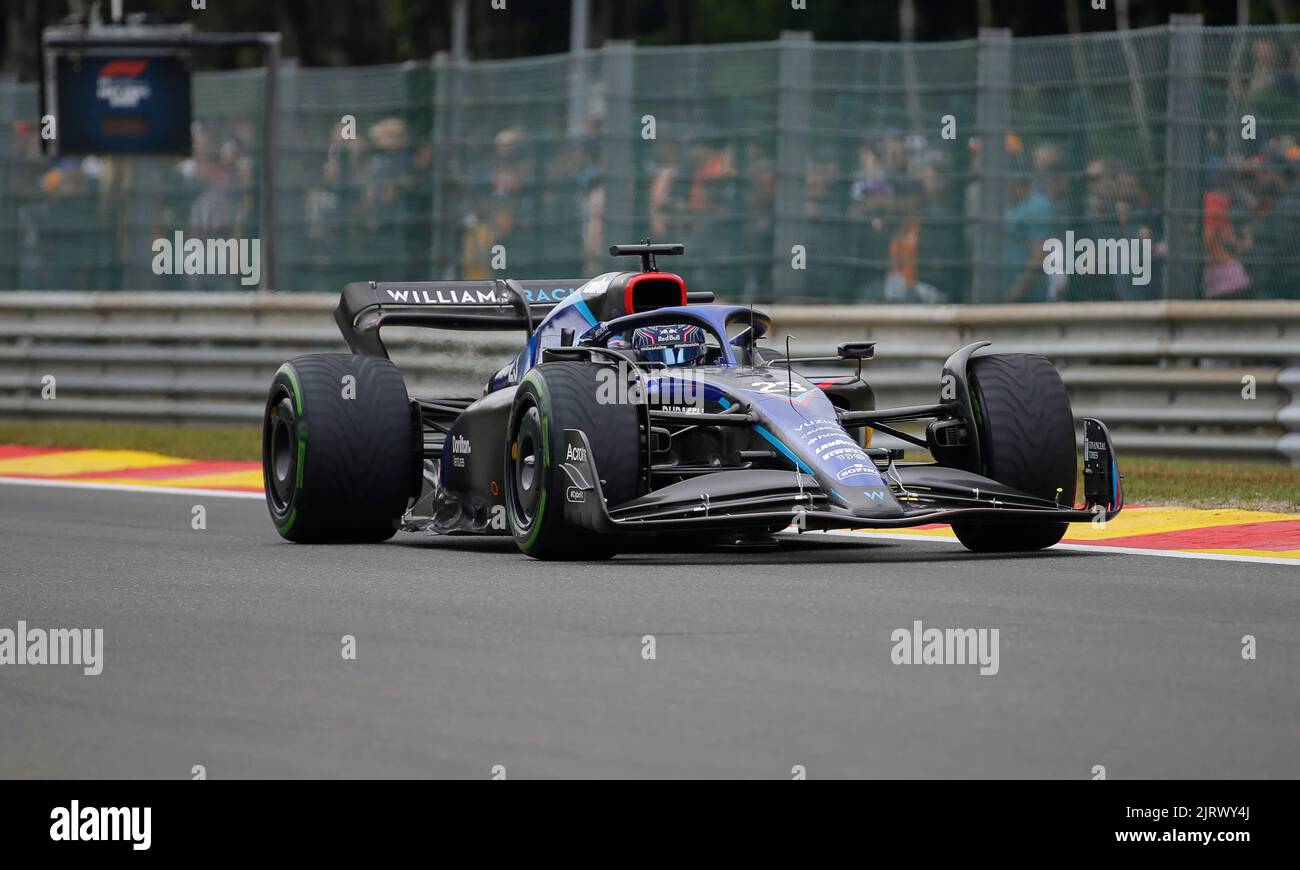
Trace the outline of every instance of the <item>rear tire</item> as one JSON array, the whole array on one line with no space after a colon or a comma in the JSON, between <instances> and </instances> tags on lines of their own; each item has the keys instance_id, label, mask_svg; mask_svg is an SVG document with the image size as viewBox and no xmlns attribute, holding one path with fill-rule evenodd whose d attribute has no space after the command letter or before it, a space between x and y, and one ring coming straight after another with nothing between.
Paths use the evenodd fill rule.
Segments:
<instances>
[{"instance_id":1,"label":"rear tire","mask_svg":"<svg viewBox=\"0 0 1300 870\"><path fill-rule=\"evenodd\" d=\"M530 371L519 385L512 407L504 460L505 500L509 527L521 552L541 560L595 560L611 558L617 551L618 540L569 523L565 515L566 491L570 482L560 467L564 451L564 429L579 429L588 437L607 507L613 507L637 497L641 477L643 448L638 407L629 403L605 404L597 403L598 373L604 367L585 362L561 362L541 364Z\"/></svg>"},{"instance_id":2,"label":"rear tire","mask_svg":"<svg viewBox=\"0 0 1300 870\"><path fill-rule=\"evenodd\" d=\"M263 435L263 471L268 509L278 532L284 539L298 543L372 543L391 539L408 504L418 466L412 408L399 369L387 359L347 354L314 354L296 358L281 367L274 378L267 401Z\"/></svg>"},{"instance_id":3,"label":"rear tire","mask_svg":"<svg viewBox=\"0 0 1300 870\"><path fill-rule=\"evenodd\" d=\"M1069 398L1058 371L1044 356L1026 354L996 354L971 358L969 376L983 467L976 472L1030 495L1072 507L1076 493L1077 453L1075 426ZM1010 522L966 521L951 524L958 538L968 549L978 552L1024 552L1044 549L1060 542L1069 525L1061 522Z\"/></svg>"}]
</instances>

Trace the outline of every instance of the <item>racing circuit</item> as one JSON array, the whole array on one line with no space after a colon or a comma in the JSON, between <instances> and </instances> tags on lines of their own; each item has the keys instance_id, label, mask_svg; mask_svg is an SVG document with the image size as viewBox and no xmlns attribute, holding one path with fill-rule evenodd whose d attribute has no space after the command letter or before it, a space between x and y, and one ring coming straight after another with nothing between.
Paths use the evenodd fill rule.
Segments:
<instances>
[{"instance_id":1,"label":"racing circuit","mask_svg":"<svg viewBox=\"0 0 1300 870\"><path fill-rule=\"evenodd\" d=\"M378 546L293 546L276 537L249 464L205 464L116 451L9 450L0 459L0 540L5 541L0 606L7 620L104 629L104 669L99 677L62 667L6 666L0 768L7 777L187 777L201 764L209 777L492 777L498 764L508 777L787 777L800 764L810 777L1094 777L1099 764L1108 778L1296 777L1300 703L1294 690L1300 586L1295 568L1297 518L1266 517L1272 550L1255 553L1264 538L1241 518L1130 508L1104 532L1078 526L1051 551L1005 557L972 554L924 528L910 535L786 534L776 550L621 553L612 564L543 563L523 558L509 538L402 536ZM927 625L999 629L1001 646L998 674L982 677L975 665L894 665L890 634L919 620ZM339 654L343 635L356 637L356 660ZM1178 544L1177 559L1136 552ZM1257 659L1242 658L1244 635L1257 639ZM206 529L192 528L193 506L204 506ZM654 635L655 659L643 658L645 636Z\"/></svg>"}]
</instances>

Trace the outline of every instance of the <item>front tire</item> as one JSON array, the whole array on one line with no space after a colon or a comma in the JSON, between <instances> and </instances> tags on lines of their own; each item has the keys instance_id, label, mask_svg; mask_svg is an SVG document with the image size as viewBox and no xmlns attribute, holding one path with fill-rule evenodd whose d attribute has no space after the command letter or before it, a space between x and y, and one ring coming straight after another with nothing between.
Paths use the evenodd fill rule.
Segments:
<instances>
[{"instance_id":1,"label":"front tire","mask_svg":"<svg viewBox=\"0 0 1300 870\"><path fill-rule=\"evenodd\" d=\"M598 403L599 372L610 367L583 362L561 362L538 365L524 377L517 390L512 407L504 460L505 500L509 527L521 552L542 560L594 560L610 558L616 553L618 540L569 523L565 515L566 492L571 482L560 467L564 453L564 429L577 429L587 434L607 507L613 507L635 498L639 491L643 449L639 409L634 403Z\"/></svg>"},{"instance_id":2,"label":"front tire","mask_svg":"<svg viewBox=\"0 0 1300 870\"><path fill-rule=\"evenodd\" d=\"M968 369L983 468L975 470L987 477L1031 495L1071 508L1076 494L1077 452L1074 420L1068 395L1057 369L1043 356L1027 354L994 354L972 358ZM1024 552L1044 549L1059 543L1069 525L1061 522L1010 522L964 521L951 524L956 535L968 549L978 552Z\"/></svg>"},{"instance_id":3,"label":"front tire","mask_svg":"<svg viewBox=\"0 0 1300 870\"><path fill-rule=\"evenodd\" d=\"M263 474L268 508L279 535L295 543L376 543L392 538L409 501L418 467L412 409L400 371L387 359L347 354L315 354L298 357L279 368L268 395L263 432Z\"/></svg>"}]
</instances>

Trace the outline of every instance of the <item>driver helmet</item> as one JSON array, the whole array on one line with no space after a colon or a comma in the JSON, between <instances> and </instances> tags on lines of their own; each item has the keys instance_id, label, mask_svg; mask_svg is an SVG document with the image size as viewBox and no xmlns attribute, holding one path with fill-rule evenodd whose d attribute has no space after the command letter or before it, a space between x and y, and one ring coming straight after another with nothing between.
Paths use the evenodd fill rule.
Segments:
<instances>
[{"instance_id":1,"label":"driver helmet","mask_svg":"<svg viewBox=\"0 0 1300 870\"><path fill-rule=\"evenodd\" d=\"M707 350L705 330L698 326L689 324L637 327L631 338L632 347L639 361L670 366L683 365L696 365L703 361Z\"/></svg>"}]
</instances>

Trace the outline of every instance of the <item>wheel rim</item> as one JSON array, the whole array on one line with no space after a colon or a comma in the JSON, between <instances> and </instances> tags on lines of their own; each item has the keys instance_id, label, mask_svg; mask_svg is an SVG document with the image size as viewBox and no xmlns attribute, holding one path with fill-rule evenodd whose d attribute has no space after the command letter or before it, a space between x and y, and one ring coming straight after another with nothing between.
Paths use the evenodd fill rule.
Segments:
<instances>
[{"instance_id":1,"label":"wheel rim","mask_svg":"<svg viewBox=\"0 0 1300 870\"><path fill-rule=\"evenodd\" d=\"M287 396L282 396L274 406L269 423L270 435L267 450L267 462L270 480L269 494L276 512L282 514L287 512L293 499L296 487L297 456L296 451L296 420L292 400Z\"/></svg>"},{"instance_id":2,"label":"wheel rim","mask_svg":"<svg viewBox=\"0 0 1300 870\"><path fill-rule=\"evenodd\" d=\"M529 405L520 417L511 447L512 463L510 478L510 499L512 512L519 527L524 530L530 527L534 519L540 500L544 476L542 472L543 448L540 414L535 405Z\"/></svg>"}]
</instances>

